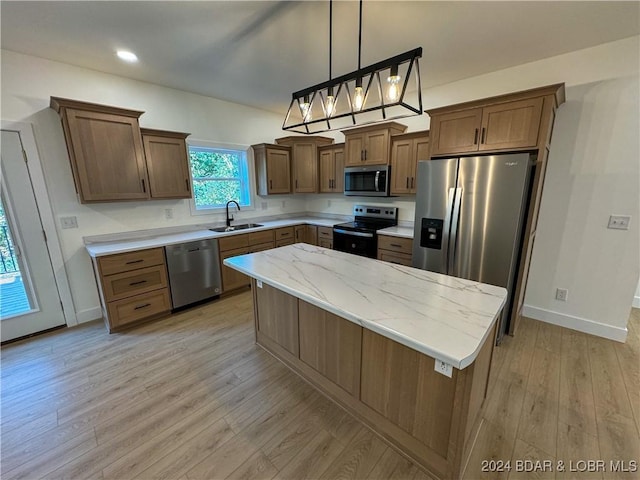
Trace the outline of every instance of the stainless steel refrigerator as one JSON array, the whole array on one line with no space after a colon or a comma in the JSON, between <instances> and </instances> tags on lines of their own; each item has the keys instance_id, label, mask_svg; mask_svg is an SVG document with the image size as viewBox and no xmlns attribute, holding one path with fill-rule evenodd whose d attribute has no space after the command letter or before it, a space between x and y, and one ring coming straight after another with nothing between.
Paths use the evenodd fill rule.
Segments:
<instances>
[{"instance_id":1,"label":"stainless steel refrigerator","mask_svg":"<svg viewBox=\"0 0 640 480\"><path fill-rule=\"evenodd\" d=\"M439 159L418 162L413 255L413 266L418 268L499 286L505 287L509 293L498 330L498 342L508 329L508 321L513 302L515 280L520 252L522 232L528 202L530 182L534 157L527 153L515 154Z\"/></svg>"}]
</instances>

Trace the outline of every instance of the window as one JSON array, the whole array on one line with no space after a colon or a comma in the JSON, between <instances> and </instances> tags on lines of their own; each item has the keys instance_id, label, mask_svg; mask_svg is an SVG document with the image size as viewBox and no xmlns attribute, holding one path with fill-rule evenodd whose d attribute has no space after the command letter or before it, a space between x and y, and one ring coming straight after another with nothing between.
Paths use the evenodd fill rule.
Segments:
<instances>
[{"instance_id":1,"label":"window","mask_svg":"<svg viewBox=\"0 0 640 480\"><path fill-rule=\"evenodd\" d=\"M229 200L237 200L242 207L251 207L251 195L249 169L246 150L212 147L197 145L189 145L189 153L194 195L193 202L193 213L211 213L211 210L223 208Z\"/></svg>"}]
</instances>

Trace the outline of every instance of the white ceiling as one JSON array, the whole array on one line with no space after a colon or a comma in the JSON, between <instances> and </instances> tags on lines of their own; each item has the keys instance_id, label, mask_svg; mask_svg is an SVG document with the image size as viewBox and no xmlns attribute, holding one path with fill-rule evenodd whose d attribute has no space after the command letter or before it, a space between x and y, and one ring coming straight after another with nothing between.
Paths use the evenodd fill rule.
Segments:
<instances>
[{"instance_id":1,"label":"white ceiling","mask_svg":"<svg viewBox=\"0 0 640 480\"><path fill-rule=\"evenodd\" d=\"M245 1L141 2L126 1L32 2L2 0L0 4L2 48L206 95L281 113L287 110L292 92L328 79L329 1ZM420 46L424 48L421 63L423 87L433 86L640 34L640 3L636 1L620 2L598 1L576 2L492 2L380 1L366 0L363 9L362 62L364 66ZM358 1L335 1L334 5L333 76L347 73L357 69ZM127 48L137 53L141 61L134 65L122 63L113 55L116 48Z\"/></svg>"}]
</instances>

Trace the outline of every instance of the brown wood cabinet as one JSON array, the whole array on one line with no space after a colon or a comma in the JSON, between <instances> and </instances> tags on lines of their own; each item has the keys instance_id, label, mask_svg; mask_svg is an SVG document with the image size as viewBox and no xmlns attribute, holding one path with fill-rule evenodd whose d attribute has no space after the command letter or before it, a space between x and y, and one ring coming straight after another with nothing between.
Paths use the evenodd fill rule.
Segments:
<instances>
[{"instance_id":1,"label":"brown wood cabinet","mask_svg":"<svg viewBox=\"0 0 640 480\"><path fill-rule=\"evenodd\" d=\"M407 266L412 266L412 255L413 239L380 234L378 237L378 242L377 259Z\"/></svg>"},{"instance_id":2,"label":"brown wood cabinet","mask_svg":"<svg viewBox=\"0 0 640 480\"><path fill-rule=\"evenodd\" d=\"M111 332L126 325L142 320L154 318L167 314L172 309L164 252L162 247L93 258L94 269L96 274L106 328Z\"/></svg>"},{"instance_id":3,"label":"brown wood cabinet","mask_svg":"<svg viewBox=\"0 0 640 480\"><path fill-rule=\"evenodd\" d=\"M256 300L253 305L257 312L256 319L256 330L257 334L265 336L295 357L299 356L298 309L298 302L296 298L266 284L262 284L253 289Z\"/></svg>"},{"instance_id":4,"label":"brown wood cabinet","mask_svg":"<svg viewBox=\"0 0 640 480\"><path fill-rule=\"evenodd\" d=\"M293 193L318 193L318 147L331 144L335 141L331 138L318 136L290 136L281 138L275 140L276 144L288 146L291 148L292 190Z\"/></svg>"},{"instance_id":5,"label":"brown wood cabinet","mask_svg":"<svg viewBox=\"0 0 640 480\"><path fill-rule=\"evenodd\" d=\"M223 263L225 259L236 256L271 249L275 247L275 242L274 229L238 234L225 237L221 237L218 241L220 256L220 266L222 281L222 291L226 293L243 287L247 287L250 283L250 278L234 269L229 268Z\"/></svg>"},{"instance_id":6,"label":"brown wood cabinet","mask_svg":"<svg viewBox=\"0 0 640 480\"><path fill-rule=\"evenodd\" d=\"M333 249L333 231L332 227L318 227L317 231L318 237L318 241L317 245L329 249Z\"/></svg>"},{"instance_id":7,"label":"brown wood cabinet","mask_svg":"<svg viewBox=\"0 0 640 480\"><path fill-rule=\"evenodd\" d=\"M493 151L500 150L514 150L535 147L538 143L538 138L543 102L542 97L503 102L476 108L470 108L459 111L445 111L441 109L429 111L431 118L431 135L432 139L431 156L438 156L465 153Z\"/></svg>"},{"instance_id":8,"label":"brown wood cabinet","mask_svg":"<svg viewBox=\"0 0 640 480\"><path fill-rule=\"evenodd\" d=\"M343 143L318 148L319 156L319 173L320 180L319 193L340 193L344 191L344 169L345 147L344 143Z\"/></svg>"},{"instance_id":9,"label":"brown wood cabinet","mask_svg":"<svg viewBox=\"0 0 640 480\"><path fill-rule=\"evenodd\" d=\"M257 145L253 145L254 156L256 171L257 194L261 196L275 194L287 194L291 193L291 151L290 147L280 145L262 144Z\"/></svg>"},{"instance_id":10,"label":"brown wood cabinet","mask_svg":"<svg viewBox=\"0 0 640 480\"><path fill-rule=\"evenodd\" d=\"M293 226L291 227L286 227L275 229L275 246L278 247L294 244L296 240L295 239L295 230Z\"/></svg>"},{"instance_id":11,"label":"brown wood cabinet","mask_svg":"<svg viewBox=\"0 0 640 480\"><path fill-rule=\"evenodd\" d=\"M416 194L416 176L417 164L419 160L429 160L429 131L421 131L407 134L392 136L391 173L390 187L392 195Z\"/></svg>"},{"instance_id":12,"label":"brown wood cabinet","mask_svg":"<svg viewBox=\"0 0 640 480\"><path fill-rule=\"evenodd\" d=\"M362 336L362 327L308 303L300 300L298 305L299 323L299 340L300 360L302 361L357 398L360 392L360 371Z\"/></svg>"},{"instance_id":13,"label":"brown wood cabinet","mask_svg":"<svg viewBox=\"0 0 640 480\"><path fill-rule=\"evenodd\" d=\"M554 84L538 88L449 106L426 111L431 117L430 140L430 154L432 158L461 154L487 154L521 150L535 152L537 159L534 169L529 206L526 215L516 279L514 286L514 302L509 318L509 333L514 334L517 328L523 304L536 229L556 109L565 101L564 84Z\"/></svg>"},{"instance_id":14,"label":"brown wood cabinet","mask_svg":"<svg viewBox=\"0 0 640 480\"><path fill-rule=\"evenodd\" d=\"M82 203L137 200L145 200L149 198L148 180L141 134L138 120L143 112L99 105L56 97L51 97L50 107L60 114L78 199Z\"/></svg>"},{"instance_id":15,"label":"brown wood cabinet","mask_svg":"<svg viewBox=\"0 0 640 480\"><path fill-rule=\"evenodd\" d=\"M186 140L188 133L162 131L142 128L141 131L145 154L146 163L149 181L150 197L155 198L191 198L191 191L189 162L187 152Z\"/></svg>"},{"instance_id":16,"label":"brown wood cabinet","mask_svg":"<svg viewBox=\"0 0 640 480\"><path fill-rule=\"evenodd\" d=\"M317 245L317 226L313 225L298 225L294 227L295 233L295 243L306 243L312 245Z\"/></svg>"},{"instance_id":17,"label":"brown wood cabinet","mask_svg":"<svg viewBox=\"0 0 640 480\"><path fill-rule=\"evenodd\" d=\"M395 122L388 122L370 126L355 128L343 131L345 138L345 166L377 165L384 164L389 164L390 158L391 136L403 133L407 127Z\"/></svg>"}]
</instances>

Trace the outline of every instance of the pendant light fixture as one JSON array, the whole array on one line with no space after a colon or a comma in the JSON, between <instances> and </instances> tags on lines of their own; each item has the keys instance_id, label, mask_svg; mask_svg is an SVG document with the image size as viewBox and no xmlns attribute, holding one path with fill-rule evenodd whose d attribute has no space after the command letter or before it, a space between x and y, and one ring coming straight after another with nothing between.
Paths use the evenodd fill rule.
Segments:
<instances>
[{"instance_id":1,"label":"pendant light fixture","mask_svg":"<svg viewBox=\"0 0 640 480\"><path fill-rule=\"evenodd\" d=\"M422 103L420 73L418 60L422 55L422 48L417 48L363 68L361 64L362 30L362 0L359 5L358 70L336 78L332 78L332 35L333 5L329 0L329 80L293 93L291 102L283 124L283 129L306 134L311 134L422 114Z\"/></svg>"}]
</instances>

